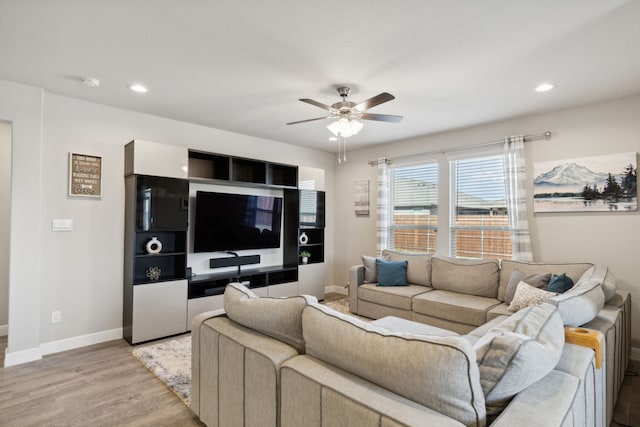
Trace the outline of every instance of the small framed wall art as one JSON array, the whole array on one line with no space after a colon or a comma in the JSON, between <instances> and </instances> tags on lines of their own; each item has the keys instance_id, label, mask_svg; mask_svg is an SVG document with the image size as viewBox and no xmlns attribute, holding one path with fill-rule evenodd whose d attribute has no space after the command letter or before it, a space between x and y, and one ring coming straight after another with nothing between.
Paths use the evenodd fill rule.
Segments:
<instances>
[{"instance_id":1,"label":"small framed wall art","mask_svg":"<svg viewBox=\"0 0 640 427\"><path fill-rule=\"evenodd\" d=\"M369 216L369 180L363 180L361 181L356 181L354 190L355 204L355 216Z\"/></svg>"},{"instance_id":2,"label":"small framed wall art","mask_svg":"<svg viewBox=\"0 0 640 427\"><path fill-rule=\"evenodd\" d=\"M100 156L95 156L76 153L69 153L69 196L99 198L101 197L102 159Z\"/></svg>"}]
</instances>

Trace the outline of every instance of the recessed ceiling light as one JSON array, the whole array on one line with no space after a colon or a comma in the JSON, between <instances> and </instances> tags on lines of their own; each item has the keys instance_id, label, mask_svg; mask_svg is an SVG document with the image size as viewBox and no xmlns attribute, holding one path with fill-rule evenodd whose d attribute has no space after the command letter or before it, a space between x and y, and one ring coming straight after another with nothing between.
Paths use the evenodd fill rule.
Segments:
<instances>
[{"instance_id":1,"label":"recessed ceiling light","mask_svg":"<svg viewBox=\"0 0 640 427\"><path fill-rule=\"evenodd\" d=\"M555 86L554 84L550 83L540 83L535 89L536 92L546 92L552 90Z\"/></svg>"},{"instance_id":2,"label":"recessed ceiling light","mask_svg":"<svg viewBox=\"0 0 640 427\"><path fill-rule=\"evenodd\" d=\"M332 136L327 139L330 141L337 141L338 138L334 136Z\"/></svg>"},{"instance_id":3,"label":"recessed ceiling light","mask_svg":"<svg viewBox=\"0 0 640 427\"><path fill-rule=\"evenodd\" d=\"M146 93L148 90L144 85L135 83L137 84L131 84L127 87L131 90L138 93Z\"/></svg>"}]
</instances>

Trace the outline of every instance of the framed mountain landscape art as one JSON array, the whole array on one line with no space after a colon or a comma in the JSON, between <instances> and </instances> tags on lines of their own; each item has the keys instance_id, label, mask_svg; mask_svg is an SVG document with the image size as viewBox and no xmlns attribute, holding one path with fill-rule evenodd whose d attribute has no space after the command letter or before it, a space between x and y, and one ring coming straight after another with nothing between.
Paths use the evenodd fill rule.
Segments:
<instances>
[{"instance_id":1,"label":"framed mountain landscape art","mask_svg":"<svg viewBox=\"0 0 640 427\"><path fill-rule=\"evenodd\" d=\"M637 153L628 153L554 161L538 162L534 164L534 212L575 212L604 211L621 212L637 210Z\"/></svg>"}]
</instances>

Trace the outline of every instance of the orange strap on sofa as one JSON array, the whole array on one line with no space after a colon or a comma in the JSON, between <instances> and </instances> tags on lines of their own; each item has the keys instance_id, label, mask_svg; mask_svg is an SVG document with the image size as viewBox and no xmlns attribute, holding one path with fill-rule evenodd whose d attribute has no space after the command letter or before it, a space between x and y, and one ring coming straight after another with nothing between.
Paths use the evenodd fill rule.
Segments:
<instances>
[{"instance_id":1,"label":"orange strap on sofa","mask_svg":"<svg viewBox=\"0 0 640 427\"><path fill-rule=\"evenodd\" d=\"M595 354L596 368L600 368L603 360L603 335L600 331L579 327L575 327L565 326L565 342L590 348L594 350Z\"/></svg>"}]
</instances>

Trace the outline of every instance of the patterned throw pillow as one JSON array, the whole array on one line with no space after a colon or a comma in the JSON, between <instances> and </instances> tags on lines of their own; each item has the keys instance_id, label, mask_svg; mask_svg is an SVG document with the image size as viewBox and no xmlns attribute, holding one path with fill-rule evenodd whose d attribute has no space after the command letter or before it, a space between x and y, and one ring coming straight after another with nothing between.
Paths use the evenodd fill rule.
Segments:
<instances>
[{"instance_id":1,"label":"patterned throw pillow","mask_svg":"<svg viewBox=\"0 0 640 427\"><path fill-rule=\"evenodd\" d=\"M518 270L514 269L510 276L505 293L504 302L510 304L513 299L518 283L522 281L536 288L545 289L551 277L551 273L539 274L532 274L528 275Z\"/></svg>"},{"instance_id":2,"label":"patterned throw pillow","mask_svg":"<svg viewBox=\"0 0 640 427\"><path fill-rule=\"evenodd\" d=\"M509 310L515 312L523 308L533 305L541 303L549 298L557 295L557 293L545 291L534 287L522 281L519 282L513 299L509 306Z\"/></svg>"}]
</instances>

